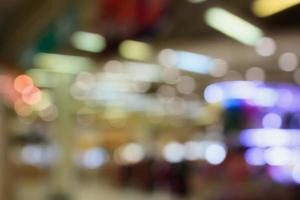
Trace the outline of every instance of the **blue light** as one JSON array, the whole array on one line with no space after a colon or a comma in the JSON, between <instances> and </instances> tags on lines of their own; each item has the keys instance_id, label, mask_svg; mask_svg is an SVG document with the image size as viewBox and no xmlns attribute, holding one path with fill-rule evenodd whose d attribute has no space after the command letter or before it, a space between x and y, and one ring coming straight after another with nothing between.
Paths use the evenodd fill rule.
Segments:
<instances>
[{"instance_id":1,"label":"blue light","mask_svg":"<svg viewBox=\"0 0 300 200\"><path fill-rule=\"evenodd\" d=\"M208 74L211 70L213 67L214 63L213 59L209 57L204 55L198 54L183 51L180 51L176 52L176 67L180 68L180 69L196 73L204 74Z\"/></svg>"}]
</instances>

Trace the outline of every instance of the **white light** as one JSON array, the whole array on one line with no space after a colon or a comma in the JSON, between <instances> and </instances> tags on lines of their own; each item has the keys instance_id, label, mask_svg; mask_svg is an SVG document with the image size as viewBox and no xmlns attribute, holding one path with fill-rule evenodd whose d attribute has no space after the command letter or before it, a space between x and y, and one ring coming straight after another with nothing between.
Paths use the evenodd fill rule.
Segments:
<instances>
[{"instance_id":1,"label":"white light","mask_svg":"<svg viewBox=\"0 0 300 200\"><path fill-rule=\"evenodd\" d=\"M256 104L262 106L271 107L276 105L278 100L278 96L277 92L272 89L268 88L258 88L256 92L253 100Z\"/></svg>"},{"instance_id":2,"label":"white light","mask_svg":"<svg viewBox=\"0 0 300 200\"><path fill-rule=\"evenodd\" d=\"M185 147L186 151L185 159L188 160L193 161L197 160L202 159L204 158L205 150L207 145L204 144L204 143L192 141L188 141L190 142L185 143Z\"/></svg>"},{"instance_id":3,"label":"white light","mask_svg":"<svg viewBox=\"0 0 300 200\"><path fill-rule=\"evenodd\" d=\"M183 161L185 157L185 149L184 145L181 144L176 142L172 142L168 144L167 144L164 149L163 152L164 157L168 162L173 163L178 163Z\"/></svg>"},{"instance_id":4,"label":"white light","mask_svg":"<svg viewBox=\"0 0 300 200\"><path fill-rule=\"evenodd\" d=\"M207 87L204 92L204 96L205 100L209 103L215 103L219 102L223 100L224 96L224 95L222 90L223 89L218 86L214 85L211 85Z\"/></svg>"},{"instance_id":5,"label":"white light","mask_svg":"<svg viewBox=\"0 0 300 200\"><path fill-rule=\"evenodd\" d=\"M264 128L280 128L282 124L282 121L281 116L275 113L270 113L266 114L263 118L262 123Z\"/></svg>"},{"instance_id":6,"label":"white light","mask_svg":"<svg viewBox=\"0 0 300 200\"><path fill-rule=\"evenodd\" d=\"M160 52L158 56L158 60L160 65L167 67L174 67L176 65L177 61L176 55L176 51L175 51L171 49L165 49L161 51Z\"/></svg>"},{"instance_id":7,"label":"white light","mask_svg":"<svg viewBox=\"0 0 300 200\"><path fill-rule=\"evenodd\" d=\"M258 166L264 165L265 164L264 157L264 150L259 148L252 148L248 149L245 153L245 158L247 163L251 165Z\"/></svg>"},{"instance_id":8,"label":"white light","mask_svg":"<svg viewBox=\"0 0 300 200\"><path fill-rule=\"evenodd\" d=\"M268 56L270 56L274 54L276 50L276 45L275 41L271 38L263 37L265 38L263 38L257 43L256 47L256 51L259 55L267 57Z\"/></svg>"},{"instance_id":9,"label":"white light","mask_svg":"<svg viewBox=\"0 0 300 200\"><path fill-rule=\"evenodd\" d=\"M176 67L183 70L196 73L205 74L209 73L211 70L214 64L213 59L207 56L184 51L177 51L176 54L177 63L176 61Z\"/></svg>"},{"instance_id":10,"label":"white light","mask_svg":"<svg viewBox=\"0 0 300 200\"><path fill-rule=\"evenodd\" d=\"M220 164L225 160L226 156L226 150L223 145L219 144L212 144L210 145L209 145L205 152L205 157L207 161L211 164L216 165Z\"/></svg>"},{"instance_id":11,"label":"white light","mask_svg":"<svg viewBox=\"0 0 300 200\"><path fill-rule=\"evenodd\" d=\"M107 160L107 155L106 151L100 148L94 148L96 149L91 149L84 153L83 159L82 163L85 168L92 169L98 168L102 166Z\"/></svg>"},{"instance_id":12,"label":"white light","mask_svg":"<svg viewBox=\"0 0 300 200\"><path fill-rule=\"evenodd\" d=\"M265 151L264 158L267 164L274 166L280 166L289 164L292 158L292 153L289 149L282 147L274 147L270 148Z\"/></svg>"},{"instance_id":13,"label":"white light","mask_svg":"<svg viewBox=\"0 0 300 200\"><path fill-rule=\"evenodd\" d=\"M104 50L106 46L106 41L104 37L100 35L95 33L91 33L79 31L80 32L76 32L72 35L71 42L74 47L74 48L85 51L91 52L98 53Z\"/></svg>"},{"instance_id":14,"label":"white light","mask_svg":"<svg viewBox=\"0 0 300 200\"><path fill-rule=\"evenodd\" d=\"M298 58L296 54L288 52L289 53L286 53L282 54L279 58L278 64L280 69L284 71L289 72L294 71L298 66Z\"/></svg>"},{"instance_id":15,"label":"white light","mask_svg":"<svg viewBox=\"0 0 300 200\"><path fill-rule=\"evenodd\" d=\"M263 81L265 80L265 72L262 68L256 67L251 67L253 68L249 68L246 72L245 76L246 80L250 80L250 81L254 80Z\"/></svg>"},{"instance_id":16,"label":"white light","mask_svg":"<svg viewBox=\"0 0 300 200\"><path fill-rule=\"evenodd\" d=\"M135 164L143 160L145 156L145 153L143 147L139 144L133 143L131 143L121 148L120 153L121 158L127 163L131 164Z\"/></svg>"},{"instance_id":17,"label":"white light","mask_svg":"<svg viewBox=\"0 0 300 200\"><path fill-rule=\"evenodd\" d=\"M300 184L300 165L296 165L293 169L292 173L292 177L295 183Z\"/></svg>"}]
</instances>

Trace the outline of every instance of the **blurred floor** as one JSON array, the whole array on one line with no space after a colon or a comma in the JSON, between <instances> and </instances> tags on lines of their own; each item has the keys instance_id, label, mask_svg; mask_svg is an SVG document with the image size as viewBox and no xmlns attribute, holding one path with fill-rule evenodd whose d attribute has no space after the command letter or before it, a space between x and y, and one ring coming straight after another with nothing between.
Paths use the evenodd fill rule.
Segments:
<instances>
[{"instance_id":1,"label":"blurred floor","mask_svg":"<svg viewBox=\"0 0 300 200\"><path fill-rule=\"evenodd\" d=\"M173 196L167 193L161 192L147 193L134 189L128 189L130 188L123 189L119 189L109 184L107 184L103 181L90 181L82 183L76 193L74 200L121 200L119 199L126 200L173 200L182 199ZM46 192L48 188L44 181L23 180L19 182L16 200L41 200L45 199Z\"/></svg>"}]
</instances>

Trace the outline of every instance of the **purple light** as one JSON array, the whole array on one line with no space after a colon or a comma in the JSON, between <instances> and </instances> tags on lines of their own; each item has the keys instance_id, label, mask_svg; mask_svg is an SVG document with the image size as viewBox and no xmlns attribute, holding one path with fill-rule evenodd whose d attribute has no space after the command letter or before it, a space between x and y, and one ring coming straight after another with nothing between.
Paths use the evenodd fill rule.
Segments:
<instances>
[{"instance_id":1,"label":"purple light","mask_svg":"<svg viewBox=\"0 0 300 200\"><path fill-rule=\"evenodd\" d=\"M210 104L212 100L215 102L224 102L231 99L241 99L246 101L253 105L264 107L276 107L287 110L291 111L300 110L300 87L290 84L265 83L257 81L226 81L228 82L216 83L208 86L205 90L205 96L215 97L213 98L205 98ZM216 87L219 91L215 90ZM218 92L214 92L214 90ZM216 95L221 94L223 95Z\"/></svg>"},{"instance_id":2,"label":"purple light","mask_svg":"<svg viewBox=\"0 0 300 200\"><path fill-rule=\"evenodd\" d=\"M288 184L292 182L293 182L291 175L291 173L288 167L284 166L276 167L273 166L268 169L268 173L269 175L275 182L283 184Z\"/></svg>"},{"instance_id":3,"label":"purple light","mask_svg":"<svg viewBox=\"0 0 300 200\"><path fill-rule=\"evenodd\" d=\"M283 146L287 146L291 147L296 146L300 146L300 130L296 129L247 129L242 132L240 136L240 142L243 146L250 147L266 147Z\"/></svg>"},{"instance_id":4,"label":"purple light","mask_svg":"<svg viewBox=\"0 0 300 200\"><path fill-rule=\"evenodd\" d=\"M282 124L282 121L281 116L275 113L270 113L266 114L263 118L262 123L264 128L280 128Z\"/></svg>"},{"instance_id":5,"label":"purple light","mask_svg":"<svg viewBox=\"0 0 300 200\"><path fill-rule=\"evenodd\" d=\"M264 155L264 150L260 148L252 148L248 149L245 153L245 158L246 162L250 165L257 166L261 166L265 164Z\"/></svg>"}]
</instances>

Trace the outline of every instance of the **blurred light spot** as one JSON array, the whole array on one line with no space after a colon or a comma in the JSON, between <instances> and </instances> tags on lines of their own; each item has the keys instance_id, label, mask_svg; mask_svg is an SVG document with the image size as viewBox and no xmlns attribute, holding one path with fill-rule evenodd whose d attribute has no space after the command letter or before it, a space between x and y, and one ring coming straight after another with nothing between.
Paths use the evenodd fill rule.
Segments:
<instances>
[{"instance_id":1,"label":"blurred light spot","mask_svg":"<svg viewBox=\"0 0 300 200\"><path fill-rule=\"evenodd\" d=\"M213 28L234 39L247 45L253 46L254 45L263 37L263 32L257 27L242 19L223 9L218 7L213 7L215 8L210 8L206 11L205 16L205 20L207 24Z\"/></svg>"},{"instance_id":2,"label":"blurred light spot","mask_svg":"<svg viewBox=\"0 0 300 200\"><path fill-rule=\"evenodd\" d=\"M220 86L213 85L209 85L208 88L207 86L204 92L204 96L205 100L209 103L217 103L223 100L224 96L222 88L218 87Z\"/></svg>"},{"instance_id":3,"label":"blurred light spot","mask_svg":"<svg viewBox=\"0 0 300 200\"><path fill-rule=\"evenodd\" d=\"M300 165L296 165L293 169L292 173L292 177L295 183L300 184Z\"/></svg>"},{"instance_id":4,"label":"blurred light spot","mask_svg":"<svg viewBox=\"0 0 300 200\"><path fill-rule=\"evenodd\" d=\"M214 62L212 58L208 56L199 54L197 54L185 51L177 51L176 54L177 63L176 61L176 67L183 70L196 73L205 74L209 73L213 66Z\"/></svg>"},{"instance_id":5,"label":"blurred light spot","mask_svg":"<svg viewBox=\"0 0 300 200\"><path fill-rule=\"evenodd\" d=\"M205 157L207 161L211 164L216 165L220 164L225 160L226 156L226 150L223 145L219 144L212 144L208 146L205 152Z\"/></svg>"},{"instance_id":6,"label":"blurred light spot","mask_svg":"<svg viewBox=\"0 0 300 200\"><path fill-rule=\"evenodd\" d=\"M84 153L82 161L83 168L84 167L88 169L95 169L100 167L106 163L108 159L108 157L107 153L104 149L100 148L92 148L94 149L90 149Z\"/></svg>"},{"instance_id":7,"label":"blurred light spot","mask_svg":"<svg viewBox=\"0 0 300 200\"><path fill-rule=\"evenodd\" d=\"M298 0L256 0L253 4L253 5L252 9L255 14L256 15L260 17L267 17L277 13L283 11L300 3L300 1Z\"/></svg>"},{"instance_id":8,"label":"blurred light spot","mask_svg":"<svg viewBox=\"0 0 300 200\"><path fill-rule=\"evenodd\" d=\"M185 150L186 152L185 156L186 160L193 161L197 160L202 159L204 158L205 150L206 146L202 143L200 142L190 141L185 143Z\"/></svg>"},{"instance_id":9,"label":"blurred light spot","mask_svg":"<svg viewBox=\"0 0 300 200\"><path fill-rule=\"evenodd\" d=\"M94 75L88 72L82 72L77 75L75 83L77 87L83 90L89 90L93 85L96 81L96 80Z\"/></svg>"},{"instance_id":10,"label":"blurred light spot","mask_svg":"<svg viewBox=\"0 0 300 200\"><path fill-rule=\"evenodd\" d=\"M187 0L191 3L196 3L194 4L198 3L201 3L207 1L205 0Z\"/></svg>"},{"instance_id":11,"label":"blurred light spot","mask_svg":"<svg viewBox=\"0 0 300 200\"><path fill-rule=\"evenodd\" d=\"M178 163L183 161L185 157L185 149L184 145L181 144L176 142L171 142L166 145L163 150L163 155L166 161L170 162L171 163Z\"/></svg>"},{"instance_id":12,"label":"blurred light spot","mask_svg":"<svg viewBox=\"0 0 300 200\"><path fill-rule=\"evenodd\" d=\"M133 90L136 92L140 93L144 93L148 91L151 87L151 83L147 82L137 82L133 84Z\"/></svg>"},{"instance_id":13,"label":"blurred light spot","mask_svg":"<svg viewBox=\"0 0 300 200\"><path fill-rule=\"evenodd\" d=\"M246 162L250 165L256 166L260 166L265 164L264 157L264 150L259 148L252 148L248 149L245 153L245 156Z\"/></svg>"},{"instance_id":14,"label":"blurred light spot","mask_svg":"<svg viewBox=\"0 0 300 200\"><path fill-rule=\"evenodd\" d=\"M195 80L191 77L187 76L182 76L177 84L176 87L179 93L180 92L182 94L189 94L193 93L193 92L196 88L196 84Z\"/></svg>"},{"instance_id":15,"label":"blurred light spot","mask_svg":"<svg viewBox=\"0 0 300 200\"><path fill-rule=\"evenodd\" d=\"M168 113L170 113L172 115L183 115L186 109L186 104L184 100L180 98L174 98L170 100L167 104L167 109Z\"/></svg>"},{"instance_id":16,"label":"blurred light spot","mask_svg":"<svg viewBox=\"0 0 300 200\"><path fill-rule=\"evenodd\" d=\"M167 85L163 85L159 87L157 91L157 95L160 97L167 98L171 98L175 97L176 93L176 91L174 87Z\"/></svg>"},{"instance_id":17,"label":"blurred light spot","mask_svg":"<svg viewBox=\"0 0 300 200\"><path fill-rule=\"evenodd\" d=\"M35 67L37 67L53 71L53 72L64 73L72 73L70 74L78 73L82 71L88 71L91 67L95 65L95 64L90 58L84 57L66 55L56 54L43 53L39 53L35 55L34 60Z\"/></svg>"},{"instance_id":18,"label":"blurred light spot","mask_svg":"<svg viewBox=\"0 0 300 200\"><path fill-rule=\"evenodd\" d=\"M174 84L178 82L180 77L180 73L181 74L179 70L174 68L168 68L163 71L162 78L164 82L170 84Z\"/></svg>"},{"instance_id":19,"label":"blurred light spot","mask_svg":"<svg viewBox=\"0 0 300 200\"><path fill-rule=\"evenodd\" d=\"M27 87L22 93L22 100L26 103L30 105L36 104L41 100L42 94L39 88L32 86L34 87Z\"/></svg>"},{"instance_id":20,"label":"blurred light spot","mask_svg":"<svg viewBox=\"0 0 300 200\"><path fill-rule=\"evenodd\" d=\"M126 70L125 72L128 79L137 81L154 82L161 82L161 77L162 71L161 66L153 64L144 63L140 62L124 62L124 65Z\"/></svg>"},{"instance_id":21,"label":"blurred light spot","mask_svg":"<svg viewBox=\"0 0 300 200\"><path fill-rule=\"evenodd\" d=\"M289 72L294 71L298 66L298 58L296 54L288 52L289 53L286 53L282 54L279 58L278 64L280 69L284 71Z\"/></svg>"},{"instance_id":22,"label":"blurred light spot","mask_svg":"<svg viewBox=\"0 0 300 200\"><path fill-rule=\"evenodd\" d=\"M21 75L17 77L16 78L14 82L14 87L17 92L22 93L26 88L33 87L33 81L30 76L25 75Z\"/></svg>"},{"instance_id":23,"label":"blurred light spot","mask_svg":"<svg viewBox=\"0 0 300 200\"><path fill-rule=\"evenodd\" d=\"M172 67L176 66L177 62L177 60L176 51L175 51L171 49L164 49L159 52L158 59L160 65L167 67Z\"/></svg>"},{"instance_id":24,"label":"blurred light spot","mask_svg":"<svg viewBox=\"0 0 300 200\"><path fill-rule=\"evenodd\" d=\"M14 108L16 112L19 116L25 117L31 115L33 111L31 106L30 106L24 102L20 99L19 99L17 100L16 100L14 104Z\"/></svg>"},{"instance_id":25,"label":"blurred light spot","mask_svg":"<svg viewBox=\"0 0 300 200\"><path fill-rule=\"evenodd\" d=\"M270 56L274 54L276 50L276 44L274 40L271 38L265 37L260 40L259 41L256 45L256 52L260 55L265 57Z\"/></svg>"},{"instance_id":26,"label":"blurred light spot","mask_svg":"<svg viewBox=\"0 0 300 200\"><path fill-rule=\"evenodd\" d=\"M100 35L99 34L86 32L78 31L73 34L71 38L71 42L74 48L84 51L96 53L98 53L104 50L106 46L106 41L104 37Z\"/></svg>"},{"instance_id":27,"label":"blurred light spot","mask_svg":"<svg viewBox=\"0 0 300 200\"><path fill-rule=\"evenodd\" d=\"M218 77L217 78L225 76L229 68L228 64L225 60L219 59L215 59L214 61L214 65L210 71L210 75L214 77Z\"/></svg>"},{"instance_id":28,"label":"blurred light spot","mask_svg":"<svg viewBox=\"0 0 300 200\"><path fill-rule=\"evenodd\" d=\"M145 157L145 153L143 147L139 144L134 143L130 143L120 149L120 155L123 160L127 163L131 164L135 164L141 162Z\"/></svg>"},{"instance_id":29,"label":"blurred light spot","mask_svg":"<svg viewBox=\"0 0 300 200\"><path fill-rule=\"evenodd\" d=\"M253 68L249 68L246 72L245 76L246 80L252 81L253 80L264 81L265 79L265 72L262 68L256 67L251 67Z\"/></svg>"},{"instance_id":30,"label":"blurred light spot","mask_svg":"<svg viewBox=\"0 0 300 200\"><path fill-rule=\"evenodd\" d=\"M47 121L47 122L55 120L58 116L58 110L56 106L55 105L52 105L48 106L48 107L44 109L39 112L39 116L40 116L42 120Z\"/></svg>"},{"instance_id":31,"label":"blurred light spot","mask_svg":"<svg viewBox=\"0 0 300 200\"><path fill-rule=\"evenodd\" d=\"M242 131L242 132L240 136L240 141L242 145L249 147L264 147L283 146L296 146L300 145L299 135L299 131L295 129L290 130L278 129L249 129Z\"/></svg>"},{"instance_id":32,"label":"blurred light spot","mask_svg":"<svg viewBox=\"0 0 300 200\"><path fill-rule=\"evenodd\" d=\"M27 145L23 147L21 151L21 159L25 164L35 166L41 167L48 166L53 162L56 156L55 154L56 154L53 148L49 147L44 147L41 145Z\"/></svg>"},{"instance_id":33,"label":"blurred light spot","mask_svg":"<svg viewBox=\"0 0 300 200\"><path fill-rule=\"evenodd\" d=\"M109 62L105 63L104 67L104 71L106 72L113 73L121 73L125 70L122 68L124 68L123 64L121 62L114 60L110 60L112 61L107 61Z\"/></svg>"},{"instance_id":34,"label":"blurred light spot","mask_svg":"<svg viewBox=\"0 0 300 200\"><path fill-rule=\"evenodd\" d=\"M268 88L261 88L257 90L254 97L253 98L255 99L253 99L256 104L262 106L270 107L275 106L278 100L278 93L272 89Z\"/></svg>"},{"instance_id":35,"label":"blurred light spot","mask_svg":"<svg viewBox=\"0 0 300 200\"><path fill-rule=\"evenodd\" d=\"M282 147L271 147L265 151L264 158L267 164L274 166L280 166L289 164L289 161L290 163L292 157L292 153L289 149Z\"/></svg>"},{"instance_id":36,"label":"blurred light spot","mask_svg":"<svg viewBox=\"0 0 300 200\"><path fill-rule=\"evenodd\" d=\"M119 47L119 52L122 57L133 60L144 61L148 60L152 57L153 53L153 49L152 48L149 44L142 42L130 40L126 40L122 42Z\"/></svg>"},{"instance_id":37,"label":"blurred light spot","mask_svg":"<svg viewBox=\"0 0 300 200\"><path fill-rule=\"evenodd\" d=\"M270 113L266 114L263 118L262 123L264 128L280 128L282 124L282 121L281 116L275 113Z\"/></svg>"}]
</instances>

